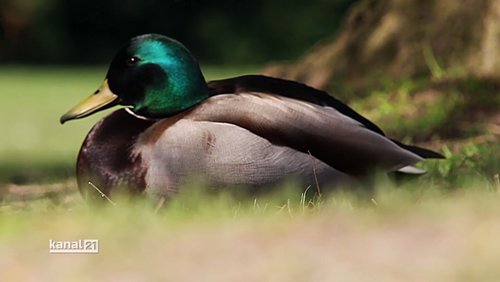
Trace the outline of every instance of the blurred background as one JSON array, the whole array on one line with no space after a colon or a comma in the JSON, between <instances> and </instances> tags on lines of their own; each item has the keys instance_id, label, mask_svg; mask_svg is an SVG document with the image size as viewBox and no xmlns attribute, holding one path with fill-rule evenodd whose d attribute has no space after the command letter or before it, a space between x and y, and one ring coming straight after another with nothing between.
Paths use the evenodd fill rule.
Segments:
<instances>
[{"instance_id":1,"label":"blurred background","mask_svg":"<svg viewBox=\"0 0 500 282\"><path fill-rule=\"evenodd\" d=\"M158 33L168 35L186 44L191 51L203 62L211 64L263 64L271 60L294 59L322 38L333 35L340 25L342 19L348 8L356 0L318 0L314 4L309 1L296 1L292 2L284 0L270 1L259 0L253 1L221 0L170 0L164 1L148 0L138 1L132 0L76 1L54 0L3 0L0 4L0 62L7 63L88 65L89 64L106 64L119 46L133 36L145 33Z\"/></svg>"}]
</instances>

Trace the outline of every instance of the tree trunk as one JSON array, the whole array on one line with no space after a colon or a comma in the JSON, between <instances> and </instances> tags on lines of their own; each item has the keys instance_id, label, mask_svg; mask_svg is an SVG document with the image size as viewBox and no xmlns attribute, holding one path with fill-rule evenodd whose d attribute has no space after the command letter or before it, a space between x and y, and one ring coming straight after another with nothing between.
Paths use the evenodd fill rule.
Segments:
<instances>
[{"instance_id":1,"label":"tree trunk","mask_svg":"<svg viewBox=\"0 0 500 282\"><path fill-rule=\"evenodd\" d=\"M337 89L338 84L355 89L362 89L386 78L395 79L423 76L450 74L496 77L500 75L500 0L430 0L426 1L414 0L366 0L354 5L348 15L339 33L334 39L321 42L295 63L269 66L263 72L269 75L301 81L312 86L330 91Z\"/></svg>"}]
</instances>

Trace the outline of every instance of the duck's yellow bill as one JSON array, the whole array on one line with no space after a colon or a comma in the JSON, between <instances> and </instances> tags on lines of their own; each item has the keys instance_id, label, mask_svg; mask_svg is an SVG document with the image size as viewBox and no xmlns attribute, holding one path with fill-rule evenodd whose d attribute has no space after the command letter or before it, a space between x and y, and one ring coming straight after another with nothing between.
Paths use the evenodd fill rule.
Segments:
<instances>
[{"instance_id":1,"label":"duck's yellow bill","mask_svg":"<svg viewBox=\"0 0 500 282\"><path fill-rule=\"evenodd\" d=\"M72 108L60 118L61 124L69 120L82 118L92 114L98 111L108 108L118 103L118 96L112 92L109 88L108 83L106 79L101 86L95 93L84 100Z\"/></svg>"}]
</instances>

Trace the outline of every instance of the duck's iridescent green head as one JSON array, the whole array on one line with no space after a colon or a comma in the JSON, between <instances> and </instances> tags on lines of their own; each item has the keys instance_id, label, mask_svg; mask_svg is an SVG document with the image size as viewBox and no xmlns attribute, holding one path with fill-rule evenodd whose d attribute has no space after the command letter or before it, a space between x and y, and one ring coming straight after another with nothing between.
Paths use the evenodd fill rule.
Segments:
<instances>
[{"instance_id":1,"label":"duck's iridescent green head","mask_svg":"<svg viewBox=\"0 0 500 282\"><path fill-rule=\"evenodd\" d=\"M101 88L88 98L73 108L67 113L61 117L61 122L84 117L101 110L118 104L131 107L132 111L139 115L150 118L159 118L169 116L187 109L207 98L210 94L207 85L196 60L191 54L181 43L165 36L153 34L148 34L132 38L129 43L120 50L112 61L105 80Z\"/></svg>"}]
</instances>

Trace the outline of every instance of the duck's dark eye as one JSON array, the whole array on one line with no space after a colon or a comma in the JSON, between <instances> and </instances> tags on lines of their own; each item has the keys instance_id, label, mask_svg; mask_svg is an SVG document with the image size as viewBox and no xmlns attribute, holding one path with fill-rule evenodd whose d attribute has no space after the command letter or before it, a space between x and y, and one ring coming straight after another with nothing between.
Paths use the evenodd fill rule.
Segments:
<instances>
[{"instance_id":1,"label":"duck's dark eye","mask_svg":"<svg viewBox=\"0 0 500 282\"><path fill-rule=\"evenodd\" d=\"M137 65L137 64L140 60L140 58L133 56L131 57L129 57L126 62L127 66L131 66L130 67Z\"/></svg>"}]
</instances>

